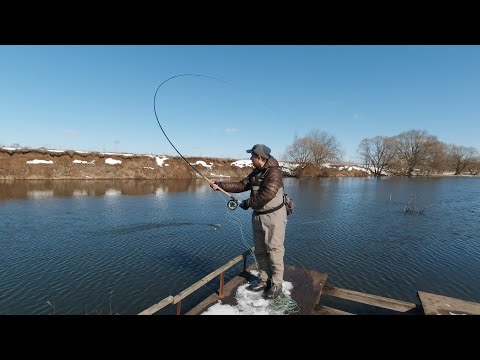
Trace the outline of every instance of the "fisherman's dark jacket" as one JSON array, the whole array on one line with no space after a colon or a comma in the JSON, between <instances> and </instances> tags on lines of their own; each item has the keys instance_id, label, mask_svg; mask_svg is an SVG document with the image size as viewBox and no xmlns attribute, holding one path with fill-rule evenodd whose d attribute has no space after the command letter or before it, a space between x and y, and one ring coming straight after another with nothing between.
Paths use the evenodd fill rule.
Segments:
<instances>
[{"instance_id":1,"label":"fisherman's dark jacket","mask_svg":"<svg viewBox=\"0 0 480 360\"><path fill-rule=\"evenodd\" d=\"M217 182L218 185L227 192L238 193L250 190L250 197L247 201L247 205L253 208L253 210L262 212L263 211L273 209L283 202L283 178L282 171L277 160L271 155L261 170L256 168L245 178L238 182Z\"/></svg>"}]
</instances>

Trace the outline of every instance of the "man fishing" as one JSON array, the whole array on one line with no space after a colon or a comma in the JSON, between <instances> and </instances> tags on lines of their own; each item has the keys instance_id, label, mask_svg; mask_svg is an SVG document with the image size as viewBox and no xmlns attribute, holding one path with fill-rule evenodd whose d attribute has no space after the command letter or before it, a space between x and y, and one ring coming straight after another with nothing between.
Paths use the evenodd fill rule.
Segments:
<instances>
[{"instance_id":1,"label":"man fishing","mask_svg":"<svg viewBox=\"0 0 480 360\"><path fill-rule=\"evenodd\" d=\"M238 204L243 210L253 208L252 219L253 240L255 248L255 254L259 269L259 281L248 286L248 290L256 292L263 291L263 296L267 299L274 299L282 294L282 289L284 269L284 244L287 219L287 215L283 200L284 191L283 182L283 175L278 162L271 154L271 149L263 144L256 144L246 152L251 154L251 159L254 169L245 179L237 182L212 182L210 186L215 190L222 189L234 193L238 193L250 190L250 197Z\"/></svg>"}]
</instances>

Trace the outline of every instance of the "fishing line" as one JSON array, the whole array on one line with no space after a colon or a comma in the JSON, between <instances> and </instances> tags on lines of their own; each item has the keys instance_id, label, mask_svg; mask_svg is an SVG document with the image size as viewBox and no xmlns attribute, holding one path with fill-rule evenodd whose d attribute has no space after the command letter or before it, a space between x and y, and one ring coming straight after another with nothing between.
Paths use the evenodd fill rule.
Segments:
<instances>
[{"instance_id":1,"label":"fishing line","mask_svg":"<svg viewBox=\"0 0 480 360\"><path fill-rule=\"evenodd\" d=\"M297 313L301 310L297 302L290 297L285 297L279 296L278 298L271 300L268 306L268 308L275 312L276 315L292 315Z\"/></svg>"},{"instance_id":2,"label":"fishing line","mask_svg":"<svg viewBox=\"0 0 480 360\"><path fill-rule=\"evenodd\" d=\"M173 76L163 81L157 88L154 95L154 111L157 122L162 132L167 140L180 157L199 175L206 180L211 184L214 183L210 180L194 167L190 163L181 153L175 146L169 138L162 126L159 120L158 115L156 109L156 100L157 94L160 88L169 81L176 78L181 77L191 76L196 77L202 77L207 78L221 82L226 84L231 85L230 83L214 77L200 74L186 73ZM257 269L259 268L258 263L251 246L246 241L240 221L227 211L226 219L235 223L239 226L241 236L242 240L246 247L251 253L256 265ZM231 199L227 204L228 209L233 210L237 207L239 201L231 195L223 190L219 188L221 191L231 198ZM221 197L220 193L216 193Z\"/></svg>"},{"instance_id":3,"label":"fishing line","mask_svg":"<svg viewBox=\"0 0 480 360\"><path fill-rule=\"evenodd\" d=\"M278 315L292 315L297 313L301 310L298 304L293 298L284 294L282 288L282 295L275 299L269 301L268 309ZM229 221L237 224L239 228L242 240L244 244L252 256L254 260L255 266L258 273L260 272L258 262L253 250L252 251L252 246L249 245L244 235L242 225L238 217L231 213L230 211L226 210L225 218ZM302 264L303 268L306 269L304 265ZM217 195L221 197L220 193Z\"/></svg>"},{"instance_id":4,"label":"fishing line","mask_svg":"<svg viewBox=\"0 0 480 360\"><path fill-rule=\"evenodd\" d=\"M162 132L167 140L180 157L200 176L211 184L215 184L194 167L179 151L168 137L159 120L156 109L156 97L159 90L164 84L173 79L186 76L202 77L214 80L230 85L230 83L214 77L200 74L187 73L173 76L163 81L157 88L154 95L154 111L157 122ZM294 300L290 298L283 298L271 303L272 307L281 312L288 314L294 313L298 311L298 306ZM242 239L245 245L251 253L258 271L259 268L258 263L252 248L248 244L243 234L243 230L240 221L227 211L227 220L236 222L239 226ZM220 188L217 188L232 199L227 202L227 207L229 210L233 210L237 208L239 201L226 191ZM230 220L229 217L233 218Z\"/></svg>"},{"instance_id":5,"label":"fishing line","mask_svg":"<svg viewBox=\"0 0 480 360\"><path fill-rule=\"evenodd\" d=\"M227 210L225 215L225 219L237 225L238 225L243 243L252 256L254 260L257 271L259 271L259 266L255 255L252 249L252 246L249 245L244 235L242 226L241 222L234 214ZM218 193L216 194L221 197L223 197Z\"/></svg>"},{"instance_id":6,"label":"fishing line","mask_svg":"<svg viewBox=\"0 0 480 360\"><path fill-rule=\"evenodd\" d=\"M186 159L174 145L168 137L163 128L158 118L158 116L156 110L156 97L159 90L164 84L173 79L176 78L184 76L190 76L203 77L219 81L229 85L232 85L229 83L224 81L217 78L205 75L197 74L180 74L171 77L162 82L157 88L154 97L154 110L157 122L160 128L167 140L174 149L185 162L198 174L203 177L205 176L202 174L189 163Z\"/></svg>"},{"instance_id":7,"label":"fishing line","mask_svg":"<svg viewBox=\"0 0 480 360\"><path fill-rule=\"evenodd\" d=\"M175 78L187 76L202 77L207 78L221 82L226 84L231 85L230 83L214 77L200 74L186 73L188 74L181 74L173 76L163 81L157 88L154 95L154 111L157 122L162 132L167 140L177 153L195 172L212 185L214 183L194 167L189 162L180 152L175 146L169 138L163 128L159 120L156 109L156 97L159 90L164 84L171 80ZM219 190L232 199L227 203L227 207L231 210L235 210L237 208L239 201L230 194L223 189L219 188Z\"/></svg>"}]
</instances>

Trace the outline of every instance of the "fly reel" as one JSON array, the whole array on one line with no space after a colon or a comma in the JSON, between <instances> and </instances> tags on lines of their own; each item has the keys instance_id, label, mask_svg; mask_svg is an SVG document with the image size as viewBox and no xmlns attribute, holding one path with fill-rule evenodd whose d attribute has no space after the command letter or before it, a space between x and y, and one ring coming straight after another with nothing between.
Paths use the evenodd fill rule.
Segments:
<instances>
[{"instance_id":1,"label":"fly reel","mask_svg":"<svg viewBox=\"0 0 480 360\"><path fill-rule=\"evenodd\" d=\"M238 203L237 200L232 199L227 202L227 208L230 210L234 210L238 207Z\"/></svg>"}]
</instances>

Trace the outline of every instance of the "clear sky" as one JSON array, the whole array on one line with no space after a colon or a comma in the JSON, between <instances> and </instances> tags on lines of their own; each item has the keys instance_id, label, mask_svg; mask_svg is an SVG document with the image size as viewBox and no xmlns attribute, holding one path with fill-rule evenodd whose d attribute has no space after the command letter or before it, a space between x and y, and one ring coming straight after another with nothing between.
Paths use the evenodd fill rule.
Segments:
<instances>
[{"instance_id":1,"label":"clear sky","mask_svg":"<svg viewBox=\"0 0 480 360\"><path fill-rule=\"evenodd\" d=\"M156 108L160 123L171 141L184 156L226 157L240 159L249 157L245 150L258 142L268 145L279 160L296 135L301 137L311 130L319 130L335 136L345 152L344 160L357 161L357 147L362 139L377 136L391 136L413 129L424 130L446 143L480 148L480 46L437 46L371 45L367 46L293 45L194 45L104 45L57 45L12 46L2 45L0 51L0 145L10 146L16 143L22 146L93 151L116 151L125 153L177 155L158 126L153 107L155 91L162 82L173 76L188 73L214 77L220 80L197 76L181 76L168 81L159 88L156 99Z\"/></svg>"}]
</instances>

